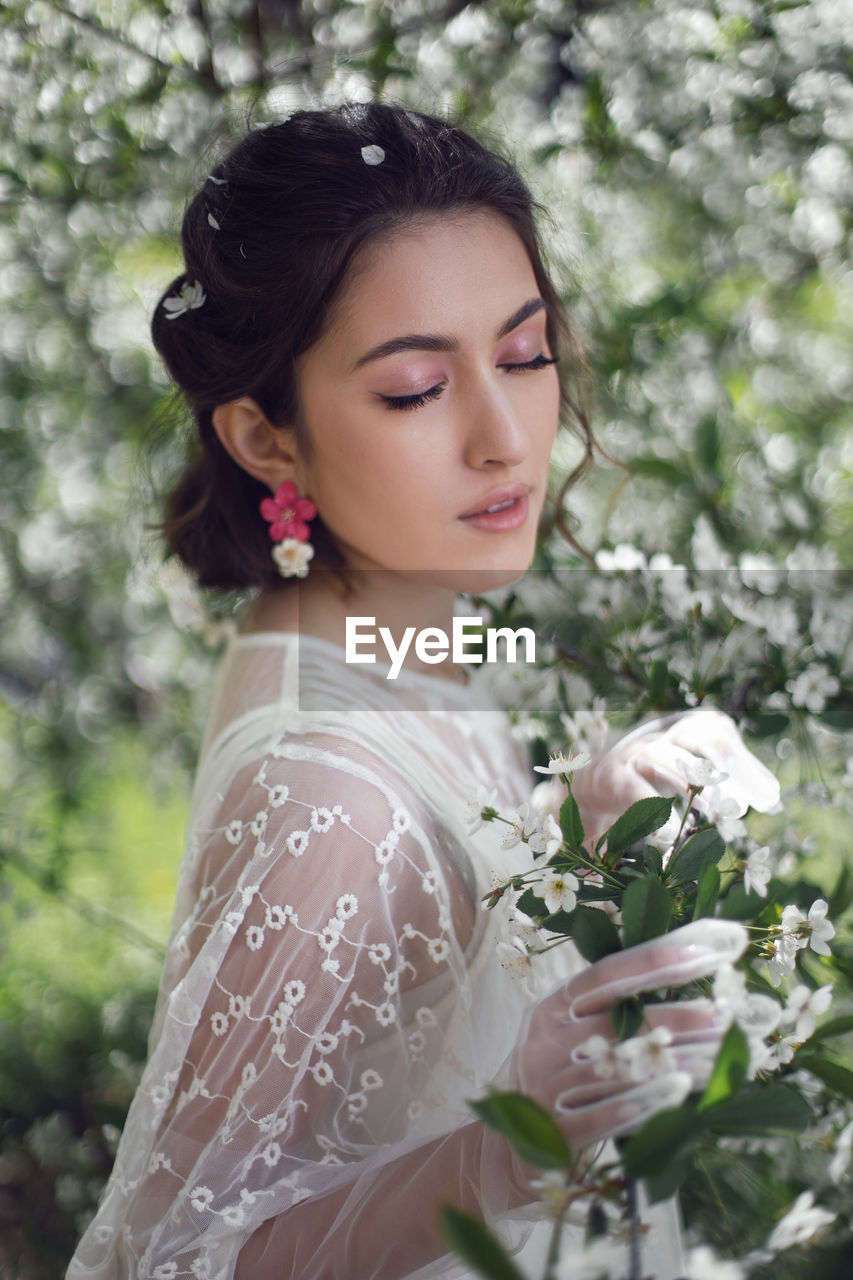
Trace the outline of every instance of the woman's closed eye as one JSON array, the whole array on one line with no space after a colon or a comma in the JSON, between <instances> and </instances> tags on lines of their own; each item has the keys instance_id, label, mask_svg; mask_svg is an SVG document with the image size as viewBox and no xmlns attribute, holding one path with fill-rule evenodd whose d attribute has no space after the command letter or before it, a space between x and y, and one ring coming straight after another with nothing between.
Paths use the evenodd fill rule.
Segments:
<instances>
[{"instance_id":1,"label":"woman's closed eye","mask_svg":"<svg viewBox=\"0 0 853 1280\"><path fill-rule=\"evenodd\" d=\"M406 396L389 396L380 394L380 398L388 409L395 410L405 410L418 408L440 397L446 386L446 382L441 382L422 392ZM557 363L556 358L550 357L541 353L529 361L517 363L503 363L496 366L510 373L535 371Z\"/></svg>"}]
</instances>

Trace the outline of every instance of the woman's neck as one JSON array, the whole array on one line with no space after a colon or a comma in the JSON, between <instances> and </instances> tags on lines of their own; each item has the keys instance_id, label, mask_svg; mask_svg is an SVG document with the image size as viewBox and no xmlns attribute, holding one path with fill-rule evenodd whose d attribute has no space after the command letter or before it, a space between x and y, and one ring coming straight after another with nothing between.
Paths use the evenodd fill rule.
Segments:
<instances>
[{"instance_id":1,"label":"woman's neck","mask_svg":"<svg viewBox=\"0 0 853 1280\"><path fill-rule=\"evenodd\" d=\"M357 575L352 595L345 595L339 579L329 571L312 572L307 579L264 590L247 608L241 623L241 632L284 631L320 637L346 649L356 643L359 653L375 653L377 663L389 662L390 652L379 628L389 632L388 641L396 651L406 650L401 662L403 668L460 684L468 680L464 667L451 661L454 607L458 592L444 586L389 571L380 571ZM443 661L434 663L422 662L416 652L416 636L427 628L437 628L451 641L451 650Z\"/></svg>"}]
</instances>

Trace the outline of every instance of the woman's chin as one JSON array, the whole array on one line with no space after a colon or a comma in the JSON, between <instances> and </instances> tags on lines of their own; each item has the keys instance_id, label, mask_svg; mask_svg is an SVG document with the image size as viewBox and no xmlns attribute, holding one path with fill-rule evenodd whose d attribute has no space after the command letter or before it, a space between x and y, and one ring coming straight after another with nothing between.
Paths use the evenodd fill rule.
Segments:
<instances>
[{"instance_id":1,"label":"woman's chin","mask_svg":"<svg viewBox=\"0 0 853 1280\"><path fill-rule=\"evenodd\" d=\"M457 568L424 572L423 577L433 585L442 586L458 594L480 595L515 583L527 573L530 566L528 562L496 567L483 567Z\"/></svg>"}]
</instances>

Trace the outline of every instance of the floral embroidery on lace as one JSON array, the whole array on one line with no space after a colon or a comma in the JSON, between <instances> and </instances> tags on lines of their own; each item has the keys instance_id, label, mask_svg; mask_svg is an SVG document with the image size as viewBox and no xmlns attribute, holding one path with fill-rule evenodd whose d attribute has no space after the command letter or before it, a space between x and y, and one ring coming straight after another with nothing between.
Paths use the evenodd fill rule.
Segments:
<instances>
[{"instance_id":1,"label":"floral embroidery on lace","mask_svg":"<svg viewBox=\"0 0 853 1280\"><path fill-rule=\"evenodd\" d=\"M506 751L490 720L467 732L447 718L410 723L380 711L374 727L355 717L348 737L345 713L329 713L341 730L306 728L307 718L286 711L279 700L279 680L252 736L241 719L240 733L214 734L209 759L202 762L150 1058L108 1195L83 1244L97 1257L107 1257L126 1226L124 1249L140 1280L232 1280L237 1250L262 1223L281 1221L269 1249L276 1275L310 1276L313 1258L294 1271L291 1209L330 1190L353 1188L353 1202L368 1216L373 1183L401 1150L410 1151L416 1125L431 1138L450 1133L467 1117L473 1081L490 1081L508 1056L528 998L513 987L495 959L490 919L476 909L497 851L466 833L462 821L466 796L473 791L475 745L498 783L494 761L516 759L516 770L501 785L503 802L510 808L524 800L525 781L517 759ZM351 1223L321 1244L331 1258ZM329 1266L329 1275L352 1274L346 1257ZM151 1204L171 1206L152 1223ZM488 1178L483 1182L483 1213L488 1214Z\"/></svg>"}]
</instances>

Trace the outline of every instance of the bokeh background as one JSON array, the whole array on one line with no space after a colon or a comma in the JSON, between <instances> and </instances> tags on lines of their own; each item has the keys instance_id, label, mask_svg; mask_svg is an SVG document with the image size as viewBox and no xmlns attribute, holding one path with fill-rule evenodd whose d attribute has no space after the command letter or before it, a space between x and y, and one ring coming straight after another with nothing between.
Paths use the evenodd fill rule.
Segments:
<instances>
[{"instance_id":1,"label":"bokeh background","mask_svg":"<svg viewBox=\"0 0 853 1280\"><path fill-rule=\"evenodd\" d=\"M141 1064L170 914L191 776L217 638L233 601L206 612L151 533L157 498L182 454L165 376L148 344L148 315L179 266L177 235L184 200L243 129L303 107L380 97L457 117L513 154L546 210L545 243L588 350L599 440L631 473L605 461L570 494L573 526L605 575L670 565L737 572L741 606L699 639L717 653L735 618L752 646L728 651L716 689L706 661L699 694L671 576L656 636L592 629L593 605L575 647L592 667L569 687L576 700L619 684L634 713L685 706L709 692L755 732L790 783L789 824L766 837L811 860L813 882L843 912L851 810L851 658L853 283L850 256L853 191L853 27L848 0L487 0L483 3L249 0L8 0L0 10L0 915L0 1276L48 1280L60 1275L104 1181ZM815 1178L783 1153L697 1210L720 1222L720 1203L770 1195L770 1213ZM849 1240L819 1270L804 1257L775 1275L849 1275ZM841 1010L848 1009L853 967L841 947L833 969ZM825 1148L847 1114L841 1085ZM567 440L556 463L568 470L579 456Z\"/></svg>"}]
</instances>

